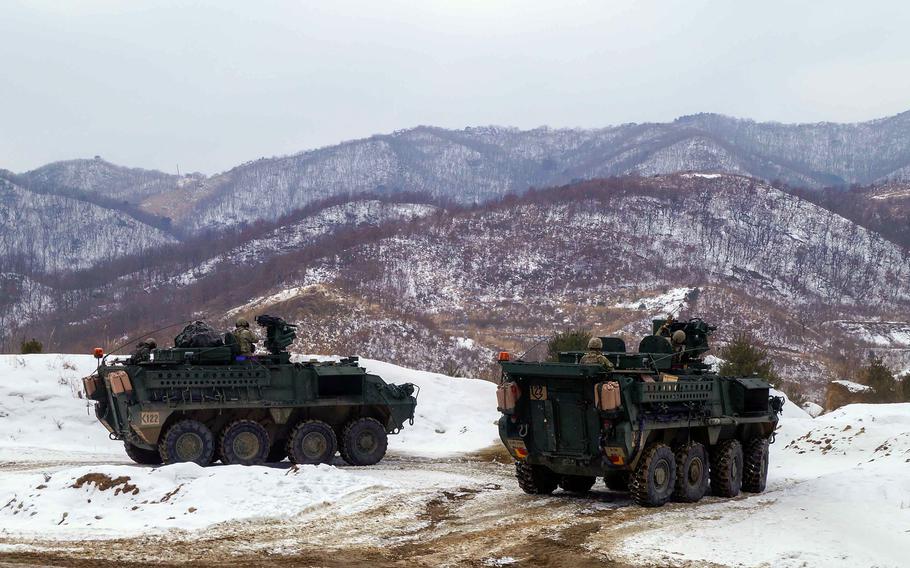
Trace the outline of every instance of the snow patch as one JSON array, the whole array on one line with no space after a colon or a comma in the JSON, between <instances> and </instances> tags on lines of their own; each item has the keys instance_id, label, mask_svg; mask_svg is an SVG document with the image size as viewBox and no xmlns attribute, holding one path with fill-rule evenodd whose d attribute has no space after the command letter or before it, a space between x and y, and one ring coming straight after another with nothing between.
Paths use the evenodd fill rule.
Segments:
<instances>
[{"instance_id":1,"label":"snow patch","mask_svg":"<svg viewBox=\"0 0 910 568\"><path fill-rule=\"evenodd\" d=\"M832 383L840 385L848 389L849 392L854 393L864 393L873 391L872 387L858 383L848 380L833 380Z\"/></svg>"}]
</instances>

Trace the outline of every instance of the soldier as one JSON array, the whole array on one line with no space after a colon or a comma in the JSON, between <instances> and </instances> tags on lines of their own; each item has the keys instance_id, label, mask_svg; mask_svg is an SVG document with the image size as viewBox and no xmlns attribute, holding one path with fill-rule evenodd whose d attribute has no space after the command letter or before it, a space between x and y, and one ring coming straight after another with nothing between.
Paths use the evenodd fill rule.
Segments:
<instances>
[{"instance_id":1,"label":"soldier","mask_svg":"<svg viewBox=\"0 0 910 568\"><path fill-rule=\"evenodd\" d=\"M241 318L236 321L234 335L238 343L241 355L252 355L255 351L255 344L258 340L254 333L249 328L249 323L245 318Z\"/></svg>"},{"instance_id":2,"label":"soldier","mask_svg":"<svg viewBox=\"0 0 910 568\"><path fill-rule=\"evenodd\" d=\"M686 341L687 337L685 331L681 330L674 331L669 339L673 353L673 361L677 364L683 364L687 358L685 353L686 347Z\"/></svg>"},{"instance_id":3,"label":"soldier","mask_svg":"<svg viewBox=\"0 0 910 568\"><path fill-rule=\"evenodd\" d=\"M149 359L151 351L152 350L157 348L157 344L154 338L147 338L146 340L138 344L131 357L134 362L137 362Z\"/></svg>"},{"instance_id":4,"label":"soldier","mask_svg":"<svg viewBox=\"0 0 910 568\"><path fill-rule=\"evenodd\" d=\"M608 371L612 371L614 366L602 352L603 345L601 339L598 337L593 337L588 343L588 350L585 355L584 354L580 360L580 364L600 364L607 368Z\"/></svg>"}]
</instances>

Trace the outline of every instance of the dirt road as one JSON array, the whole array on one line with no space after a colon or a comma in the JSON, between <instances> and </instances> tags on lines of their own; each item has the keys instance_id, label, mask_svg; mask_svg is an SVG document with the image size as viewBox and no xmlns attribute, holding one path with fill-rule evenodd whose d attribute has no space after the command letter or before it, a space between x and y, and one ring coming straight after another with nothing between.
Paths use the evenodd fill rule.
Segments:
<instances>
[{"instance_id":1,"label":"dirt road","mask_svg":"<svg viewBox=\"0 0 910 568\"><path fill-rule=\"evenodd\" d=\"M633 525L646 524L655 512L631 506L626 495L597 486L591 494L583 497L557 493L550 497L529 497L517 489L510 460L496 449L476 455L449 459L435 459L389 456L379 465L367 468L349 468L352 473L392 478L401 486L355 497L375 503L367 513L348 514L337 507L318 507L284 519L222 523L200 532L172 532L151 537L81 542L0 538L0 566L38 565L65 566L193 565L308 566L544 566L583 568L589 566L627 566L613 559L623 536ZM28 469L27 463L1 464L0 469Z\"/></svg>"}]
</instances>

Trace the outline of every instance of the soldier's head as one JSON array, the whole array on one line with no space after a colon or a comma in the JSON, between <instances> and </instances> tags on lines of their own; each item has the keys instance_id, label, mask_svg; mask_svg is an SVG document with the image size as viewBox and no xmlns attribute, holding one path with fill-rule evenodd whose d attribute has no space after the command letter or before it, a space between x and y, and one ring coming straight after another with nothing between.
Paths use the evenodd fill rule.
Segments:
<instances>
[{"instance_id":1,"label":"soldier's head","mask_svg":"<svg viewBox=\"0 0 910 568\"><path fill-rule=\"evenodd\" d=\"M686 333L682 330L678 330L672 333L672 340L673 344L678 345L685 344L686 340Z\"/></svg>"},{"instance_id":2,"label":"soldier's head","mask_svg":"<svg viewBox=\"0 0 910 568\"><path fill-rule=\"evenodd\" d=\"M595 350L599 351L603 349L602 340L598 337L594 337L589 340L587 347L590 350Z\"/></svg>"},{"instance_id":3,"label":"soldier's head","mask_svg":"<svg viewBox=\"0 0 910 568\"><path fill-rule=\"evenodd\" d=\"M238 328L249 328L249 322L244 318L239 318L236 322L235 326Z\"/></svg>"},{"instance_id":4,"label":"soldier's head","mask_svg":"<svg viewBox=\"0 0 910 568\"><path fill-rule=\"evenodd\" d=\"M153 338L147 338L144 343L148 347L152 349L158 348L157 347L157 343L155 339Z\"/></svg>"}]
</instances>

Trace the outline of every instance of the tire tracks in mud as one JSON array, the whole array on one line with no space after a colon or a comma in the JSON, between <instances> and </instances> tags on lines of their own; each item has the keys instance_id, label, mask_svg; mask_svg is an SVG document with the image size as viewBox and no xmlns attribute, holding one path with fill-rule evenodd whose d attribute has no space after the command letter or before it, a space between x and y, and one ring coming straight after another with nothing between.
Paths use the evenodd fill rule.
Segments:
<instances>
[{"instance_id":1,"label":"tire tracks in mud","mask_svg":"<svg viewBox=\"0 0 910 568\"><path fill-rule=\"evenodd\" d=\"M0 567L31 565L73 567L191 566L208 567L235 566L322 566L326 567L429 566L553 566L558 568L619 567L633 566L619 560L618 547L639 522L651 528L662 523L654 510L631 506L626 495L608 491L601 486L589 495L528 496L521 492L514 479L514 466L495 453L450 459L416 459L395 456L376 466L358 469L381 477L383 471L403 471L416 475L425 472L452 474L452 486L417 489L382 489L382 495L366 494L360 498L377 501L374 507L349 515L334 507L315 508L284 519L231 521L192 533L174 532L141 537L78 542L0 538L0 545L24 545L27 549L15 547L0 553Z\"/></svg>"}]
</instances>

